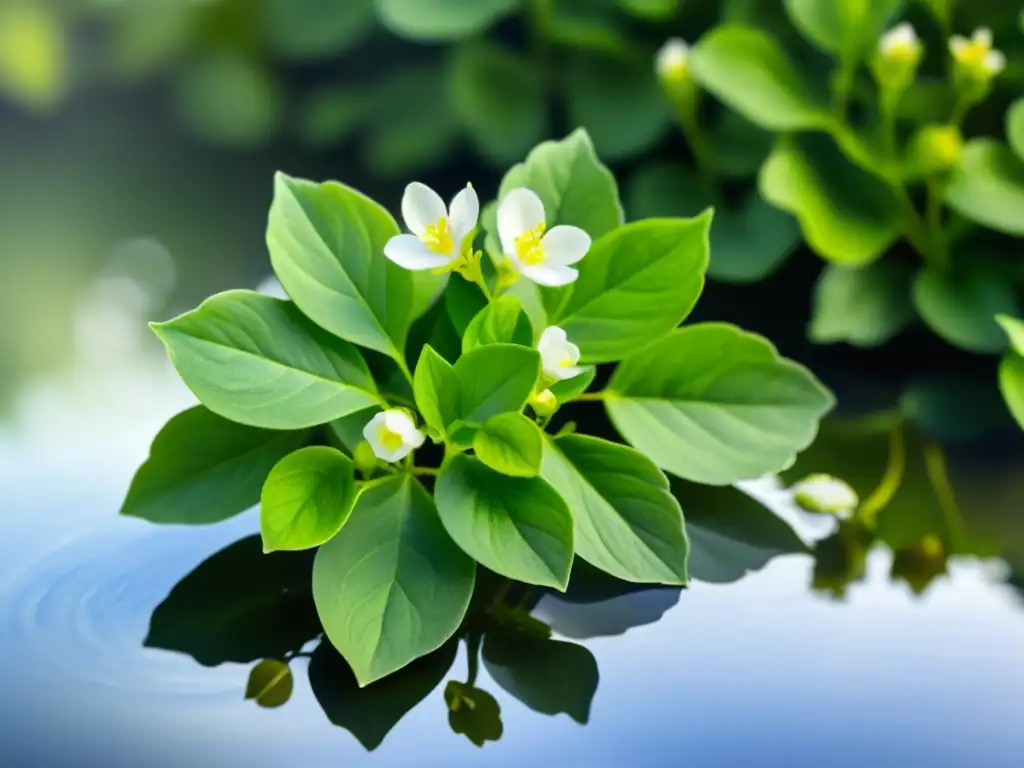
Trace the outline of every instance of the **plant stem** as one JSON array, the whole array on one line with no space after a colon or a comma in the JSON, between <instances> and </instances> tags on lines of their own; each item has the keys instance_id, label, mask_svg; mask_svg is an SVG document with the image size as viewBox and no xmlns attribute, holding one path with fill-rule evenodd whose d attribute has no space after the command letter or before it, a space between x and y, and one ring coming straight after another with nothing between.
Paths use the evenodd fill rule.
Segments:
<instances>
[{"instance_id":1,"label":"plant stem","mask_svg":"<svg viewBox=\"0 0 1024 768\"><path fill-rule=\"evenodd\" d=\"M470 633L465 637L467 652L467 662L468 666L466 686L474 687L479 671L479 658L482 641L482 633L475 631Z\"/></svg>"},{"instance_id":2,"label":"plant stem","mask_svg":"<svg viewBox=\"0 0 1024 768\"><path fill-rule=\"evenodd\" d=\"M890 432L888 461L885 472L877 487L858 509L857 516L869 524L874 522L878 515L891 501L902 484L907 462L903 423L897 423Z\"/></svg>"},{"instance_id":3,"label":"plant stem","mask_svg":"<svg viewBox=\"0 0 1024 768\"><path fill-rule=\"evenodd\" d=\"M604 400L606 396L604 391L595 392L583 393L573 398L570 402L587 402L600 401Z\"/></svg>"},{"instance_id":4,"label":"plant stem","mask_svg":"<svg viewBox=\"0 0 1024 768\"><path fill-rule=\"evenodd\" d=\"M678 122L694 156L699 175L708 188L708 192L715 192L714 175L711 159L712 153L706 137L700 125L699 116L699 105L700 93L693 84L689 83L683 91L673 92L670 96Z\"/></svg>"},{"instance_id":5,"label":"plant stem","mask_svg":"<svg viewBox=\"0 0 1024 768\"><path fill-rule=\"evenodd\" d=\"M412 467L412 474L418 476L434 476L438 475L440 470L438 468L416 467Z\"/></svg>"},{"instance_id":6,"label":"plant stem","mask_svg":"<svg viewBox=\"0 0 1024 768\"><path fill-rule=\"evenodd\" d=\"M943 230L942 213L942 198L940 182L933 178L927 181L927 201L926 218L933 250L933 256L936 264L942 268L948 268L950 263L946 236Z\"/></svg>"},{"instance_id":7,"label":"plant stem","mask_svg":"<svg viewBox=\"0 0 1024 768\"><path fill-rule=\"evenodd\" d=\"M951 542L960 538L962 525L958 505L953 487L948 474L948 470L943 449L936 443L930 442L925 446L924 453L926 471L932 488L943 514L947 531L947 545Z\"/></svg>"}]
</instances>

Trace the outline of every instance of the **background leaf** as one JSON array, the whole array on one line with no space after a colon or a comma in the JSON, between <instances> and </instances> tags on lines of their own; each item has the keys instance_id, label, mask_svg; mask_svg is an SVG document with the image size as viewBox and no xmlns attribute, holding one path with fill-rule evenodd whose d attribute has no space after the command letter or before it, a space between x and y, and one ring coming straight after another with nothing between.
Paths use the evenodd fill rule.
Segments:
<instances>
[{"instance_id":1,"label":"background leaf","mask_svg":"<svg viewBox=\"0 0 1024 768\"><path fill-rule=\"evenodd\" d=\"M911 298L911 269L903 264L885 259L862 267L848 267L829 264L820 275L815 287L809 337L818 343L846 342L859 347L871 347L886 343L910 324L916 318Z\"/></svg>"},{"instance_id":2,"label":"background leaf","mask_svg":"<svg viewBox=\"0 0 1024 768\"><path fill-rule=\"evenodd\" d=\"M876 46L890 19L900 7L902 0L870 0L860 4L846 0L823 1L819 0L785 0L785 7L794 24L802 33L825 51L837 54L851 50L853 55L863 58Z\"/></svg>"},{"instance_id":3,"label":"background leaf","mask_svg":"<svg viewBox=\"0 0 1024 768\"><path fill-rule=\"evenodd\" d=\"M475 564L450 541L438 519L431 497L417 482L407 477L390 478L362 492L344 528L317 552L313 570L313 596L328 639L348 661L362 687L439 648L457 629L468 607L475 580Z\"/></svg>"},{"instance_id":4,"label":"background leaf","mask_svg":"<svg viewBox=\"0 0 1024 768\"><path fill-rule=\"evenodd\" d=\"M264 486L261 497L261 531L265 551L311 549L324 543L335 535L349 516L357 494L353 463L340 452L333 448L322 446L310 446L288 455L275 465Z\"/></svg>"},{"instance_id":5,"label":"background leaf","mask_svg":"<svg viewBox=\"0 0 1024 768\"><path fill-rule=\"evenodd\" d=\"M291 59L304 60L329 57L343 51L362 40L373 28L375 21L374 0L347 0L340 2L333 0L264 0L264 21L268 43L278 54Z\"/></svg>"},{"instance_id":6,"label":"background leaf","mask_svg":"<svg viewBox=\"0 0 1024 768\"><path fill-rule=\"evenodd\" d=\"M259 502L262 487L273 466L282 458L305 444L309 437L308 431L272 431L241 425L218 416L201 405L174 416L161 430L153 441L148 460L137 470L120 513L158 523L185 524L210 524L229 518L254 506Z\"/></svg>"},{"instance_id":7,"label":"background leaf","mask_svg":"<svg viewBox=\"0 0 1024 768\"><path fill-rule=\"evenodd\" d=\"M573 522L568 508L557 492L546 482L538 478L515 478L500 474L482 464L480 460L460 454L449 462L438 477L435 492L439 515L449 534L462 549L481 564L498 574L524 582L564 590L568 581L573 555Z\"/></svg>"},{"instance_id":8,"label":"background leaf","mask_svg":"<svg viewBox=\"0 0 1024 768\"><path fill-rule=\"evenodd\" d=\"M999 386L1008 407L1019 425L1024 429L1024 357L1014 351L1006 356L1001 363L999 370Z\"/></svg>"},{"instance_id":9,"label":"background leaf","mask_svg":"<svg viewBox=\"0 0 1024 768\"><path fill-rule=\"evenodd\" d=\"M1013 154L1005 145L988 138L975 138L965 145L959 162L952 174L945 191L946 202L959 213L977 223L1009 235L1024 236L1024 161Z\"/></svg>"},{"instance_id":10,"label":"background leaf","mask_svg":"<svg viewBox=\"0 0 1024 768\"><path fill-rule=\"evenodd\" d=\"M419 41L448 41L470 36L482 31L492 23L513 10L517 5L517 0L375 0L381 22L397 35Z\"/></svg>"},{"instance_id":11,"label":"background leaf","mask_svg":"<svg viewBox=\"0 0 1024 768\"><path fill-rule=\"evenodd\" d=\"M248 291L230 291L210 297L197 309L165 323L153 324L153 330L165 345L173 363L186 384L210 410L239 423L274 429L297 429L325 423L379 403L375 383L358 349L313 325L292 303Z\"/></svg>"},{"instance_id":12,"label":"background leaf","mask_svg":"<svg viewBox=\"0 0 1024 768\"><path fill-rule=\"evenodd\" d=\"M832 396L807 369L780 357L767 340L725 324L706 323L680 329L619 365L610 381L605 402L612 421L625 439L664 469L682 478L713 485L727 485L742 479L752 479L784 467L815 438L819 421L834 405Z\"/></svg>"},{"instance_id":13,"label":"background leaf","mask_svg":"<svg viewBox=\"0 0 1024 768\"><path fill-rule=\"evenodd\" d=\"M997 314L1017 315L1019 308L1013 288L998 274L978 267L960 275L927 268L918 273L913 285L914 303L923 320L936 334L958 347L981 353L998 353L1007 349L1007 338L995 320Z\"/></svg>"},{"instance_id":14,"label":"background leaf","mask_svg":"<svg viewBox=\"0 0 1024 768\"><path fill-rule=\"evenodd\" d=\"M1006 134L1011 147L1018 158L1024 162L1024 97L1016 100L1010 107L1007 113L1006 122Z\"/></svg>"}]
</instances>

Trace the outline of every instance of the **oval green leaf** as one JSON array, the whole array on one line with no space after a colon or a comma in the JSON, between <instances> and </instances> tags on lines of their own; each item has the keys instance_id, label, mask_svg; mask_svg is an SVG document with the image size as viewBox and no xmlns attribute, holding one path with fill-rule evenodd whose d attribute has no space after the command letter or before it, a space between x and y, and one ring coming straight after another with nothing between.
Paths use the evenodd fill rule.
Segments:
<instances>
[{"instance_id":1,"label":"oval green leaf","mask_svg":"<svg viewBox=\"0 0 1024 768\"><path fill-rule=\"evenodd\" d=\"M476 455L485 465L505 475L517 477L536 477L540 471L544 441L542 432L534 422L519 413L503 413L488 419L475 434L473 440L473 448Z\"/></svg>"},{"instance_id":2,"label":"oval green leaf","mask_svg":"<svg viewBox=\"0 0 1024 768\"><path fill-rule=\"evenodd\" d=\"M1014 351L1021 355L1024 355L1024 321L1012 316L1004 315L998 315L996 320L1006 334Z\"/></svg>"},{"instance_id":3,"label":"oval green leaf","mask_svg":"<svg viewBox=\"0 0 1024 768\"><path fill-rule=\"evenodd\" d=\"M265 551L313 549L331 539L341 528L350 513L356 497L356 488L353 463L338 450L323 446L310 446L288 455L273 468L264 486L261 497L261 532Z\"/></svg>"},{"instance_id":4,"label":"oval green leaf","mask_svg":"<svg viewBox=\"0 0 1024 768\"><path fill-rule=\"evenodd\" d=\"M336 182L315 183L278 173L275 178L275 191L269 217L267 239L272 265L283 287L302 312L325 329L342 339L380 352L404 363L402 353L411 323L423 311L442 277L406 271L382 255L386 242L400 231L390 214L366 196Z\"/></svg>"},{"instance_id":5,"label":"oval green leaf","mask_svg":"<svg viewBox=\"0 0 1024 768\"><path fill-rule=\"evenodd\" d=\"M272 429L297 429L321 424L379 403L375 383L358 349L320 329L291 303L248 291L229 291L209 298L197 309L172 320L150 326L168 349L169 356L185 383L210 410L239 423Z\"/></svg>"},{"instance_id":6,"label":"oval green leaf","mask_svg":"<svg viewBox=\"0 0 1024 768\"><path fill-rule=\"evenodd\" d=\"M876 46L890 18L899 8L902 0L870 0L864 4L847 0L785 0L786 9L795 26L807 37L828 53L850 52L854 57L863 58Z\"/></svg>"},{"instance_id":7,"label":"oval green leaf","mask_svg":"<svg viewBox=\"0 0 1024 768\"><path fill-rule=\"evenodd\" d=\"M565 590L573 557L573 521L565 501L547 482L539 478L517 478L503 475L487 467L477 459L459 454L445 467L438 478L435 493L439 513L446 530L462 549L481 564L498 574L523 582Z\"/></svg>"},{"instance_id":8,"label":"oval green leaf","mask_svg":"<svg viewBox=\"0 0 1024 768\"><path fill-rule=\"evenodd\" d=\"M752 479L783 468L814 440L820 419L835 405L832 396L807 369L779 356L769 341L726 324L706 323L680 329L621 364L611 378L605 405L616 428L632 445L655 461L661 468L680 477L712 485L728 485L742 479Z\"/></svg>"},{"instance_id":9,"label":"oval green leaf","mask_svg":"<svg viewBox=\"0 0 1024 768\"><path fill-rule=\"evenodd\" d=\"M265 659L257 664L251 671L247 684L245 695L246 700L255 700L258 705L264 708L277 708L288 702L293 692L294 680L289 666L285 662L274 659Z\"/></svg>"},{"instance_id":10,"label":"oval green leaf","mask_svg":"<svg viewBox=\"0 0 1024 768\"><path fill-rule=\"evenodd\" d=\"M948 273L937 269L924 269L917 276L913 285L914 303L923 320L936 334L957 347L980 353L999 353L1005 351L1008 345L1006 336L995 319L998 314L1017 314L1019 307L1013 286L999 275L991 271L978 268L963 274Z\"/></svg>"},{"instance_id":11,"label":"oval green leaf","mask_svg":"<svg viewBox=\"0 0 1024 768\"><path fill-rule=\"evenodd\" d=\"M915 314L911 298L911 271L906 265L888 260L882 260L862 267L827 266L818 279L815 288L809 336L814 342L827 344L845 342L858 347L873 347L886 343L913 322Z\"/></svg>"},{"instance_id":12,"label":"oval green leaf","mask_svg":"<svg viewBox=\"0 0 1024 768\"><path fill-rule=\"evenodd\" d=\"M546 441L542 475L565 499L573 512L575 551L584 560L624 581L680 585L687 584L688 543L684 532L682 510L670 491L667 478L650 459L633 449L590 436L572 435L560 439Z\"/></svg>"},{"instance_id":13,"label":"oval green leaf","mask_svg":"<svg viewBox=\"0 0 1024 768\"><path fill-rule=\"evenodd\" d=\"M993 139L979 138L968 142L964 148L958 165L954 170L945 191L946 202L959 213L977 223L1010 235L1024 236L1024 161L1013 154L1007 146Z\"/></svg>"},{"instance_id":14,"label":"oval green leaf","mask_svg":"<svg viewBox=\"0 0 1024 768\"><path fill-rule=\"evenodd\" d=\"M375 20L374 9L374 0L347 0L340 2L333 0L265 0L263 16L268 44L281 56L300 61L328 57L339 54L362 40L373 28Z\"/></svg>"},{"instance_id":15,"label":"oval green leaf","mask_svg":"<svg viewBox=\"0 0 1024 768\"><path fill-rule=\"evenodd\" d=\"M377 12L382 23L398 36L419 41L448 41L470 36L481 32L491 24L512 11L518 5L517 0L376 0Z\"/></svg>"},{"instance_id":16,"label":"oval green leaf","mask_svg":"<svg viewBox=\"0 0 1024 768\"><path fill-rule=\"evenodd\" d=\"M1017 157L1024 162L1024 97L1017 99L1008 110L1006 118L1006 133L1010 145Z\"/></svg>"},{"instance_id":17,"label":"oval green leaf","mask_svg":"<svg viewBox=\"0 0 1024 768\"><path fill-rule=\"evenodd\" d=\"M447 435L448 427L459 417L460 391L460 383L452 366L428 345L425 345L414 374L414 392L416 404L427 425L443 436Z\"/></svg>"},{"instance_id":18,"label":"oval green leaf","mask_svg":"<svg viewBox=\"0 0 1024 768\"><path fill-rule=\"evenodd\" d=\"M999 387L1010 411L1020 426L1024 430L1024 357L1016 353L1011 353L1002 360L999 369Z\"/></svg>"},{"instance_id":19,"label":"oval green leaf","mask_svg":"<svg viewBox=\"0 0 1024 768\"><path fill-rule=\"evenodd\" d=\"M694 219L652 219L625 225L596 241L585 259L578 265L580 273L570 295L551 322L562 327L572 342L579 346L583 363L604 363L622 359L662 337L686 318L702 292L709 255L709 232L712 216L709 211Z\"/></svg>"},{"instance_id":20,"label":"oval green leaf","mask_svg":"<svg viewBox=\"0 0 1024 768\"><path fill-rule=\"evenodd\" d=\"M135 474L120 514L144 519L154 523L185 524L210 524L229 518L257 505L265 479L278 461L304 444L310 435L307 431L264 430L239 424L220 417L200 405L174 416L160 431L152 443L149 457Z\"/></svg>"},{"instance_id":21,"label":"oval green leaf","mask_svg":"<svg viewBox=\"0 0 1024 768\"><path fill-rule=\"evenodd\" d=\"M889 248L900 234L898 209L888 189L879 181L845 159L832 142L825 136L784 137L779 139L759 175L760 192L769 203L796 216L810 247L827 260L848 265L865 264L878 258Z\"/></svg>"},{"instance_id":22,"label":"oval green leaf","mask_svg":"<svg viewBox=\"0 0 1024 768\"><path fill-rule=\"evenodd\" d=\"M480 346L498 343L510 343L532 348L534 332L529 318L523 310L520 302L515 296L503 295L484 307L473 319L466 328L462 341L462 352L467 353Z\"/></svg>"},{"instance_id":23,"label":"oval green leaf","mask_svg":"<svg viewBox=\"0 0 1024 768\"><path fill-rule=\"evenodd\" d=\"M725 24L716 28L703 37L690 53L689 64L696 79L711 93L751 121L767 129L778 131L806 130L824 127L829 121L827 109L821 98L812 92L784 51L772 37L755 29L733 24Z\"/></svg>"},{"instance_id":24,"label":"oval green leaf","mask_svg":"<svg viewBox=\"0 0 1024 768\"><path fill-rule=\"evenodd\" d=\"M481 424L498 413L521 411L529 397L540 373L540 357L536 350L512 344L493 344L477 348L459 358L453 369L459 381L461 393L460 414L463 420L472 424Z\"/></svg>"},{"instance_id":25,"label":"oval green leaf","mask_svg":"<svg viewBox=\"0 0 1024 768\"><path fill-rule=\"evenodd\" d=\"M313 597L327 637L350 664L361 687L440 647L457 629L467 610L475 581L475 563L455 546L438 520L437 512L428 493L415 481L407 477L389 478L362 492L346 524L338 534L318 550L313 569Z\"/></svg>"}]
</instances>

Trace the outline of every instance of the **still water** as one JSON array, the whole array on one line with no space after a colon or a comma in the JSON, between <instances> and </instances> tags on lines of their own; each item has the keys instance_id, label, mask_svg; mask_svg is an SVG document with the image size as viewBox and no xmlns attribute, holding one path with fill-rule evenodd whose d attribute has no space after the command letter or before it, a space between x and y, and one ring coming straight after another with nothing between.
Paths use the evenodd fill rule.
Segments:
<instances>
[{"instance_id":1,"label":"still water","mask_svg":"<svg viewBox=\"0 0 1024 768\"><path fill-rule=\"evenodd\" d=\"M116 516L126 486L162 422L192 401L156 348L141 338L127 341L117 362L81 353L66 370L27 387L0 433L0 487L6 506L0 549L0 766L455 765L860 765L1019 766L1024 743L1018 720L1024 704L1024 606L998 561L958 556L920 598L888 577L892 556L884 546L871 552L863 581L848 586L844 601L810 589L815 559L782 535L744 543L683 495L684 510L693 514L694 575L720 583L696 580L688 590L652 589L627 594L616 584L526 600L534 616L552 627L552 636L503 649L500 634L488 635L475 687L492 695L500 708L500 738L479 748L449 726L445 681L467 682L466 646L443 649L411 673L359 692L342 662L326 647L316 650L318 629L308 601L308 559L298 556L269 561L260 554L252 512L210 528L166 528ZM291 648L295 691L282 707L264 708L244 697L249 670L264 656L282 656ZM770 503L807 545L827 535L833 523L794 510L767 480L747 489ZM729 488L731 503L764 508ZM492 739L497 724L483 724Z\"/></svg>"}]
</instances>

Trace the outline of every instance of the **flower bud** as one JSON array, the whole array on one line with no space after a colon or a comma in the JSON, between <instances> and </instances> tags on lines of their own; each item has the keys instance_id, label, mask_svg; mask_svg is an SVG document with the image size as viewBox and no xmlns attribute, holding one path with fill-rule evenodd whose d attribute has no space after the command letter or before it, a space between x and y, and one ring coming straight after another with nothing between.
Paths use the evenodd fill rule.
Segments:
<instances>
[{"instance_id":1,"label":"flower bud","mask_svg":"<svg viewBox=\"0 0 1024 768\"><path fill-rule=\"evenodd\" d=\"M658 77L666 87L671 89L678 88L686 84L690 79L688 63L689 47L681 38L675 37L665 42L656 55L655 66Z\"/></svg>"},{"instance_id":2,"label":"flower bud","mask_svg":"<svg viewBox=\"0 0 1024 768\"><path fill-rule=\"evenodd\" d=\"M911 140L908 150L908 174L914 176L932 176L946 172L956 165L959 160L963 145L963 140L958 127L949 125L926 125L919 129Z\"/></svg>"},{"instance_id":3,"label":"flower bud","mask_svg":"<svg viewBox=\"0 0 1024 768\"><path fill-rule=\"evenodd\" d=\"M556 397L550 389L546 389L530 397L529 404L537 415L541 417L549 417L558 409L558 402Z\"/></svg>"},{"instance_id":4,"label":"flower bud","mask_svg":"<svg viewBox=\"0 0 1024 768\"><path fill-rule=\"evenodd\" d=\"M849 516L860 502L855 491L844 481L826 474L816 474L808 477L794 486L794 501L806 511L839 516Z\"/></svg>"},{"instance_id":5,"label":"flower bud","mask_svg":"<svg viewBox=\"0 0 1024 768\"><path fill-rule=\"evenodd\" d=\"M872 63L872 68L876 79L883 87L891 90L900 91L907 87L913 79L923 55L923 47L912 25L904 21L886 32L879 41Z\"/></svg>"},{"instance_id":6,"label":"flower bud","mask_svg":"<svg viewBox=\"0 0 1024 768\"><path fill-rule=\"evenodd\" d=\"M956 64L958 77L965 80L987 83L1006 68L1006 57L1002 52L993 48L992 31L986 27L978 27L969 39L957 34L951 37L949 43L950 52Z\"/></svg>"}]
</instances>

